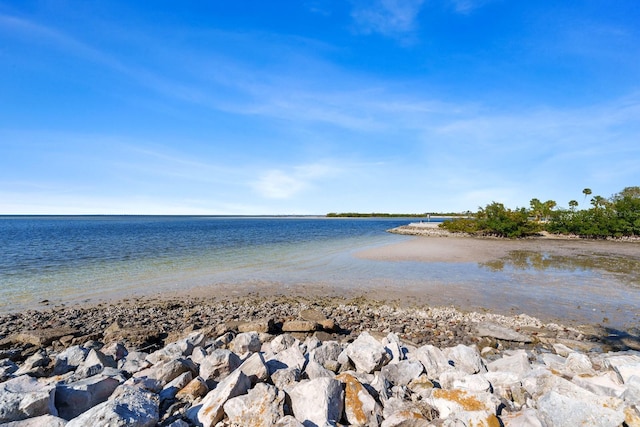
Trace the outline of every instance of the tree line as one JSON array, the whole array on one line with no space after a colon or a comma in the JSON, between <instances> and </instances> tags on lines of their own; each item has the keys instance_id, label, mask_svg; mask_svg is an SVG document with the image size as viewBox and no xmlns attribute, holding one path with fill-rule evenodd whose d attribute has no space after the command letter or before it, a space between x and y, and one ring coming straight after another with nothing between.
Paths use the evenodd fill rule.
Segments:
<instances>
[{"instance_id":1,"label":"tree line","mask_svg":"<svg viewBox=\"0 0 640 427\"><path fill-rule=\"evenodd\" d=\"M569 208L557 208L557 203L551 199L543 202L536 198L531 199L529 208L508 209L501 203L493 202L466 218L459 218L444 222L439 226L453 232L463 232L475 235L507 237L514 238L531 236L544 231L556 234L575 235L587 238L618 238L628 236L640 236L640 186L628 187L608 198L596 195L590 199L590 207L578 209L579 204L577 200L568 201ZM592 193L592 189L586 188L582 191L585 201Z\"/></svg>"}]
</instances>

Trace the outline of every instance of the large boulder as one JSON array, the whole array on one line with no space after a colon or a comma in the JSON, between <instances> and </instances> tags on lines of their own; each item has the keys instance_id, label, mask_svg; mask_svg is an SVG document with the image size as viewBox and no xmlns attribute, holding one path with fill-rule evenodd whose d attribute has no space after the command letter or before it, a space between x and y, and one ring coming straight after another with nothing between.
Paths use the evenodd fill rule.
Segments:
<instances>
[{"instance_id":1,"label":"large boulder","mask_svg":"<svg viewBox=\"0 0 640 427\"><path fill-rule=\"evenodd\" d=\"M21 376L8 380L0 385L0 423L11 422L44 415L58 415L54 402L55 392L55 386L44 384L34 378L27 376Z\"/></svg>"},{"instance_id":2,"label":"large boulder","mask_svg":"<svg viewBox=\"0 0 640 427\"><path fill-rule=\"evenodd\" d=\"M349 344L345 350L346 354L359 372L370 373L380 368L388 363L391 358L382 344L367 332L362 332L355 341Z\"/></svg>"},{"instance_id":3,"label":"large boulder","mask_svg":"<svg viewBox=\"0 0 640 427\"><path fill-rule=\"evenodd\" d=\"M224 417L223 406L229 399L246 393L251 386L251 380L240 370L236 370L223 380L211 391L202 399L201 403L190 408L187 412L187 417L195 424L199 426L209 427L213 426Z\"/></svg>"},{"instance_id":4,"label":"large boulder","mask_svg":"<svg viewBox=\"0 0 640 427\"><path fill-rule=\"evenodd\" d=\"M159 401L158 396L140 388L123 385L117 388L108 400L91 408L69 422L66 427L108 426L111 427L151 427L156 425L159 419Z\"/></svg>"},{"instance_id":5,"label":"large boulder","mask_svg":"<svg viewBox=\"0 0 640 427\"><path fill-rule=\"evenodd\" d=\"M259 427L271 427L280 419L284 416L284 409L285 393L268 384L259 383L245 395L240 396L230 399L223 405L224 411L227 415L230 423L233 425Z\"/></svg>"},{"instance_id":6,"label":"large boulder","mask_svg":"<svg viewBox=\"0 0 640 427\"><path fill-rule=\"evenodd\" d=\"M325 377L301 382L289 392L293 411L295 417L306 426L335 426L342 416L344 400L343 399L343 392L341 383L337 380Z\"/></svg>"},{"instance_id":7,"label":"large boulder","mask_svg":"<svg viewBox=\"0 0 640 427\"><path fill-rule=\"evenodd\" d=\"M55 403L59 416L67 420L77 417L83 412L107 400L109 397L119 385L119 381L115 378L103 376L95 376L93 377L66 384L58 384L56 388Z\"/></svg>"}]
</instances>

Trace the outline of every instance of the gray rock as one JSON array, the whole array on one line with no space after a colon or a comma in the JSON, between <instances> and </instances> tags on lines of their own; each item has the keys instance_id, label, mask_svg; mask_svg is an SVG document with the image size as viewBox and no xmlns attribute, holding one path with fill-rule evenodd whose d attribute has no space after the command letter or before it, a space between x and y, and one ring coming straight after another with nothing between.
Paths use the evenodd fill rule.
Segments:
<instances>
[{"instance_id":1,"label":"gray rock","mask_svg":"<svg viewBox=\"0 0 640 427\"><path fill-rule=\"evenodd\" d=\"M304 373L307 379L312 379L326 377L331 378L335 378L335 373L325 368L314 360L310 360L307 364Z\"/></svg>"},{"instance_id":2,"label":"gray rock","mask_svg":"<svg viewBox=\"0 0 640 427\"><path fill-rule=\"evenodd\" d=\"M423 364L416 360L403 360L396 363L392 363L382 368L381 373L392 385L404 386L408 385L410 381L421 375L424 370Z\"/></svg>"},{"instance_id":3,"label":"gray rock","mask_svg":"<svg viewBox=\"0 0 640 427\"><path fill-rule=\"evenodd\" d=\"M118 365L112 356L108 356L97 350L91 349L83 362L76 368L76 376L79 378L84 378L92 376L102 372L106 367L114 368Z\"/></svg>"},{"instance_id":4,"label":"gray rock","mask_svg":"<svg viewBox=\"0 0 640 427\"><path fill-rule=\"evenodd\" d=\"M119 361L125 358L128 354L126 347L120 343L114 342L106 346L101 349L102 353L108 356L112 356L115 361Z\"/></svg>"},{"instance_id":5,"label":"gray rock","mask_svg":"<svg viewBox=\"0 0 640 427\"><path fill-rule=\"evenodd\" d=\"M202 378L206 381L212 380L215 381L219 381L241 365L241 359L234 353L229 350L223 349L216 349L201 362L199 371Z\"/></svg>"},{"instance_id":6,"label":"gray rock","mask_svg":"<svg viewBox=\"0 0 640 427\"><path fill-rule=\"evenodd\" d=\"M187 417L194 423L199 426L209 427L213 426L224 417L223 406L229 399L246 393L251 386L251 381L242 371L236 370L218 384L216 388L208 393L199 404L190 408L187 412Z\"/></svg>"},{"instance_id":7,"label":"gray rock","mask_svg":"<svg viewBox=\"0 0 640 427\"><path fill-rule=\"evenodd\" d=\"M159 394L160 401L162 401L174 399L177 393L193 380L193 374L189 371L187 371L177 377L170 382L165 385L162 390Z\"/></svg>"},{"instance_id":8,"label":"gray rock","mask_svg":"<svg viewBox=\"0 0 640 427\"><path fill-rule=\"evenodd\" d=\"M149 355L144 352L130 351L132 352L128 352L127 356L119 362L119 368L122 370L131 374L134 374L139 371L147 368L152 365L145 359Z\"/></svg>"},{"instance_id":9,"label":"gray rock","mask_svg":"<svg viewBox=\"0 0 640 427\"><path fill-rule=\"evenodd\" d=\"M494 323L484 322L476 325L476 335L483 337L490 337L503 340L518 342L529 343L532 341L531 337L500 325Z\"/></svg>"},{"instance_id":10,"label":"gray rock","mask_svg":"<svg viewBox=\"0 0 640 427\"><path fill-rule=\"evenodd\" d=\"M452 384L452 388L460 390L475 392L488 392L491 390L492 386L484 374L475 374L471 375L467 375L461 378L454 380Z\"/></svg>"},{"instance_id":11,"label":"gray rock","mask_svg":"<svg viewBox=\"0 0 640 427\"><path fill-rule=\"evenodd\" d=\"M127 386L124 385L117 388L108 400L92 408L67 423L67 427L84 427L98 425L113 427L127 426L136 427L151 427L156 425L159 420L159 400L156 395L140 388Z\"/></svg>"},{"instance_id":12,"label":"gray rock","mask_svg":"<svg viewBox=\"0 0 640 427\"><path fill-rule=\"evenodd\" d=\"M67 421L61 418L51 415L41 415L43 416L34 417L19 421L15 421L1 424L0 427L64 427L67 423Z\"/></svg>"},{"instance_id":13,"label":"gray rock","mask_svg":"<svg viewBox=\"0 0 640 427\"><path fill-rule=\"evenodd\" d=\"M97 376L66 384L59 384L56 386L55 399L55 405L58 411L58 415L62 418L69 420L76 417L85 411L107 400L108 398L120 384L118 380L111 377Z\"/></svg>"},{"instance_id":14,"label":"gray rock","mask_svg":"<svg viewBox=\"0 0 640 427\"><path fill-rule=\"evenodd\" d=\"M162 362L149 368L140 371L134 374L134 378L140 378L145 377L159 381L162 387L180 375L188 371L194 371L194 367L188 363L185 359L177 359L166 362Z\"/></svg>"},{"instance_id":15,"label":"gray rock","mask_svg":"<svg viewBox=\"0 0 640 427\"><path fill-rule=\"evenodd\" d=\"M230 423L233 425L259 427L271 427L280 419L284 416L284 406L285 396L284 392L276 390L276 387L263 383L259 383L245 395L240 396L230 399L223 405L224 411L227 415Z\"/></svg>"},{"instance_id":16,"label":"gray rock","mask_svg":"<svg viewBox=\"0 0 640 427\"><path fill-rule=\"evenodd\" d=\"M57 416L58 414L54 404L55 386L43 384L34 378L27 376L21 376L8 380L0 385L0 423L6 422L17 421L43 415L52 415Z\"/></svg>"},{"instance_id":17,"label":"gray rock","mask_svg":"<svg viewBox=\"0 0 640 427\"><path fill-rule=\"evenodd\" d=\"M229 348L234 352L238 354L244 354L248 352L259 352L261 349L261 342L258 333L255 332L239 333L229 344Z\"/></svg>"},{"instance_id":18,"label":"gray rock","mask_svg":"<svg viewBox=\"0 0 640 427\"><path fill-rule=\"evenodd\" d=\"M340 382L334 379L328 378L320 378L301 382L289 392L293 413L296 418L306 426L335 426L342 416L344 400L342 386Z\"/></svg>"},{"instance_id":19,"label":"gray rock","mask_svg":"<svg viewBox=\"0 0 640 427\"><path fill-rule=\"evenodd\" d=\"M276 354L285 350L293 346L299 346L299 340L298 340L290 334L285 333L274 338L271 342L271 351Z\"/></svg>"},{"instance_id":20,"label":"gray rock","mask_svg":"<svg viewBox=\"0 0 640 427\"><path fill-rule=\"evenodd\" d=\"M337 360L343 350L340 344L335 341L324 341L319 347L312 349L309 353L309 360L313 360L317 362L325 368L335 372L337 370L338 364Z\"/></svg>"},{"instance_id":21,"label":"gray rock","mask_svg":"<svg viewBox=\"0 0 640 427\"><path fill-rule=\"evenodd\" d=\"M355 341L349 344L345 350L347 356L351 360L358 371L363 372L370 373L380 368L385 365L390 361L390 357L385 348L382 344L366 332L362 332Z\"/></svg>"},{"instance_id":22,"label":"gray rock","mask_svg":"<svg viewBox=\"0 0 640 427\"><path fill-rule=\"evenodd\" d=\"M54 372L55 375L60 375L77 369L84 360L89 352L90 351L78 345L76 345L66 349L57 355L55 359Z\"/></svg>"},{"instance_id":23,"label":"gray rock","mask_svg":"<svg viewBox=\"0 0 640 427\"><path fill-rule=\"evenodd\" d=\"M4 359L0 361L0 382L3 382L12 377L15 372L19 369L18 365L12 361L8 359Z\"/></svg>"},{"instance_id":24,"label":"gray rock","mask_svg":"<svg viewBox=\"0 0 640 427\"><path fill-rule=\"evenodd\" d=\"M296 368L284 368L278 370L271 374L272 381L277 388L286 391L292 385L296 383L300 380L301 373L300 369Z\"/></svg>"},{"instance_id":25,"label":"gray rock","mask_svg":"<svg viewBox=\"0 0 640 427\"><path fill-rule=\"evenodd\" d=\"M192 361L198 365L201 365L205 358L209 355L206 350L202 347L198 346L193 349L192 353L189 357Z\"/></svg>"},{"instance_id":26,"label":"gray rock","mask_svg":"<svg viewBox=\"0 0 640 427\"><path fill-rule=\"evenodd\" d=\"M37 376L45 376L45 368L51 361L44 350L40 350L35 353L25 360L18 370L13 374L16 376L24 375L27 374Z\"/></svg>"}]
</instances>

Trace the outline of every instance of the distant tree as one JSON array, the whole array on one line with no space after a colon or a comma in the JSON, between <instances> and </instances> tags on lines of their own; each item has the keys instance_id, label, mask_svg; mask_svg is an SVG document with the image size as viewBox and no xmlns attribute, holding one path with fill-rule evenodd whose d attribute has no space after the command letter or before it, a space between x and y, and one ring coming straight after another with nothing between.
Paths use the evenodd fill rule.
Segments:
<instances>
[{"instance_id":1,"label":"distant tree","mask_svg":"<svg viewBox=\"0 0 640 427\"><path fill-rule=\"evenodd\" d=\"M595 208L601 208L606 206L607 205L607 201L604 197L597 195L591 199L591 203L594 207Z\"/></svg>"},{"instance_id":2,"label":"distant tree","mask_svg":"<svg viewBox=\"0 0 640 427\"><path fill-rule=\"evenodd\" d=\"M575 200L570 200L568 204L571 209L572 212L576 212L575 211L578 205L578 202Z\"/></svg>"},{"instance_id":3,"label":"distant tree","mask_svg":"<svg viewBox=\"0 0 640 427\"><path fill-rule=\"evenodd\" d=\"M533 198L530 202L531 215L534 217L534 220L538 221L542 218L543 214L543 206L542 202L538 199L537 198Z\"/></svg>"},{"instance_id":4,"label":"distant tree","mask_svg":"<svg viewBox=\"0 0 640 427\"><path fill-rule=\"evenodd\" d=\"M547 200L547 201L543 203L542 208L543 217L545 221L548 221L554 208L555 208L557 204L555 201L551 200Z\"/></svg>"},{"instance_id":5,"label":"distant tree","mask_svg":"<svg viewBox=\"0 0 640 427\"><path fill-rule=\"evenodd\" d=\"M592 190L589 188L584 188L582 192L584 195L585 201L586 199L586 197L592 194Z\"/></svg>"}]
</instances>

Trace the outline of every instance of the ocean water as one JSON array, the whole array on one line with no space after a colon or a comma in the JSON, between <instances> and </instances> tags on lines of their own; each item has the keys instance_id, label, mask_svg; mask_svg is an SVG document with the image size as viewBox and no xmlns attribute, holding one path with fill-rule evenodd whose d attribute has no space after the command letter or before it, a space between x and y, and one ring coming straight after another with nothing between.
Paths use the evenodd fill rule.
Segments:
<instances>
[{"instance_id":1,"label":"ocean water","mask_svg":"<svg viewBox=\"0 0 640 427\"><path fill-rule=\"evenodd\" d=\"M454 305L463 309L487 309L506 314L525 313L543 318L571 323L605 323L611 327L626 329L637 326L640 315L640 284L627 282L624 274L615 274L598 264L548 258L537 259L535 254L518 253L498 264L373 261L355 257L354 253L363 249L399 242L412 237L389 234L386 230L415 220L405 218L368 218L356 219L305 217L290 218L121 216L71 217L5 217L0 217L0 313L45 307L42 300L52 305L203 288L251 286L258 290L266 284L287 289L298 286L324 286L358 292L392 300L403 294L417 302L434 305Z\"/></svg>"}]
</instances>

